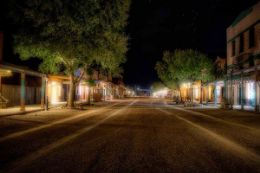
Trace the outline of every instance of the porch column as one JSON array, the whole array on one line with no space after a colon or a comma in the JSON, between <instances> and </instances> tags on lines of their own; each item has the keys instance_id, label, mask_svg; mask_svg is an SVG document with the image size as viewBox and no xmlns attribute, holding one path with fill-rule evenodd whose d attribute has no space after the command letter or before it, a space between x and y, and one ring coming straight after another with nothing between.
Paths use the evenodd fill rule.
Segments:
<instances>
[{"instance_id":1,"label":"porch column","mask_svg":"<svg viewBox=\"0 0 260 173\"><path fill-rule=\"evenodd\" d=\"M258 91L257 78L258 70L257 72L257 67L255 67L255 111L258 112L259 112L258 99L258 94L259 96Z\"/></svg>"},{"instance_id":2,"label":"porch column","mask_svg":"<svg viewBox=\"0 0 260 173\"><path fill-rule=\"evenodd\" d=\"M214 105L216 106L217 105L216 101L217 99L216 98L217 96L216 87L217 89L216 84L216 80L214 83Z\"/></svg>"},{"instance_id":3,"label":"porch column","mask_svg":"<svg viewBox=\"0 0 260 173\"><path fill-rule=\"evenodd\" d=\"M194 88L192 84L191 93L191 101L193 104L194 100L194 96L193 98L194 92Z\"/></svg>"},{"instance_id":4,"label":"porch column","mask_svg":"<svg viewBox=\"0 0 260 173\"><path fill-rule=\"evenodd\" d=\"M202 79L200 82L200 93L199 91L200 95L200 99L199 97L200 100L200 104L204 103L203 102L203 90Z\"/></svg>"},{"instance_id":5,"label":"porch column","mask_svg":"<svg viewBox=\"0 0 260 173\"><path fill-rule=\"evenodd\" d=\"M241 104L241 109L244 110L244 83L243 72L242 70L241 77L241 85L240 83L241 91L240 96L241 96L240 100Z\"/></svg>"},{"instance_id":6,"label":"porch column","mask_svg":"<svg viewBox=\"0 0 260 173\"><path fill-rule=\"evenodd\" d=\"M21 95L20 102L20 109L21 111L25 111L25 72L21 72L21 86L20 91Z\"/></svg>"},{"instance_id":7,"label":"porch column","mask_svg":"<svg viewBox=\"0 0 260 173\"><path fill-rule=\"evenodd\" d=\"M257 85L257 81L255 81L255 111L258 112L259 110L258 104L258 100L257 97L258 99L258 94L257 89L258 91Z\"/></svg>"},{"instance_id":8,"label":"porch column","mask_svg":"<svg viewBox=\"0 0 260 173\"><path fill-rule=\"evenodd\" d=\"M205 103L208 104L209 96L210 95L209 92L210 91L209 88L209 83L206 87L205 85Z\"/></svg>"},{"instance_id":9,"label":"porch column","mask_svg":"<svg viewBox=\"0 0 260 173\"><path fill-rule=\"evenodd\" d=\"M231 75L231 81L230 92L231 96L230 94L231 98L231 109L233 109L234 103L234 96L233 83L233 70L232 68Z\"/></svg>"},{"instance_id":10,"label":"porch column","mask_svg":"<svg viewBox=\"0 0 260 173\"><path fill-rule=\"evenodd\" d=\"M224 99L226 99L227 100L227 77L224 79L223 98L221 100L222 103L224 101ZM225 98L223 99L223 98Z\"/></svg>"},{"instance_id":11,"label":"porch column","mask_svg":"<svg viewBox=\"0 0 260 173\"><path fill-rule=\"evenodd\" d=\"M45 107L44 108L46 112L48 109L48 101L49 103L48 98L48 77L47 76L43 79L45 80L44 84L45 82L45 89L44 87L45 91Z\"/></svg>"},{"instance_id":12,"label":"porch column","mask_svg":"<svg viewBox=\"0 0 260 173\"><path fill-rule=\"evenodd\" d=\"M45 89L46 85L45 82L46 78L45 80L46 77L42 77L41 90L41 108L44 108L44 102L45 98L44 100L45 94Z\"/></svg>"},{"instance_id":13,"label":"porch column","mask_svg":"<svg viewBox=\"0 0 260 173\"><path fill-rule=\"evenodd\" d=\"M2 77L0 75L0 95L2 95Z\"/></svg>"}]
</instances>

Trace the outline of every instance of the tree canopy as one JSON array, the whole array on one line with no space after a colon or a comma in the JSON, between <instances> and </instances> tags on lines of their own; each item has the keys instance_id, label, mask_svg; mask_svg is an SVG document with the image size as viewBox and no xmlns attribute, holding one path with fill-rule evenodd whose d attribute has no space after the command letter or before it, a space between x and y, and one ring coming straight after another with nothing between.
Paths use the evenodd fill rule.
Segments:
<instances>
[{"instance_id":1,"label":"tree canopy","mask_svg":"<svg viewBox=\"0 0 260 173\"><path fill-rule=\"evenodd\" d=\"M151 87L152 91L155 92L166 88L166 86L162 83L163 82L157 81L153 83Z\"/></svg>"},{"instance_id":2,"label":"tree canopy","mask_svg":"<svg viewBox=\"0 0 260 173\"><path fill-rule=\"evenodd\" d=\"M13 0L10 3L10 17L17 27L17 31L14 36L15 47L15 51L20 55L21 59L28 59L32 57L40 58L43 62L40 66L40 70L46 73L54 73L63 72L70 76L72 89L80 81L80 77L87 71L85 68L90 67L90 64L95 63L99 64L103 69L112 74L117 74L122 72L120 67L121 63L125 62L125 54L127 50L127 43L128 39L124 32L127 22L130 0L39 0L33 1L27 0L23 1ZM79 68L82 68L81 73L79 75Z\"/></svg>"},{"instance_id":3,"label":"tree canopy","mask_svg":"<svg viewBox=\"0 0 260 173\"><path fill-rule=\"evenodd\" d=\"M188 49L190 50L177 50L174 52L165 51L163 55L162 61L157 62L155 68L157 72L158 76L163 82L164 84L170 88L175 89L179 88L179 87L182 82L186 82L188 81L192 82L198 80L205 82L211 81L214 78L213 73L213 64L209 58L204 54L194 50Z\"/></svg>"},{"instance_id":4,"label":"tree canopy","mask_svg":"<svg viewBox=\"0 0 260 173\"><path fill-rule=\"evenodd\" d=\"M129 8L130 4L130 0L121 1L123 0L116 0L112 1L105 1L104 16L105 16L104 25L109 28L103 34L102 40L99 40L102 45L93 57L96 57L94 62L99 65L108 73L114 76L120 76L123 71L120 65L126 61L125 54L127 52L128 36L124 32L127 22Z\"/></svg>"}]
</instances>

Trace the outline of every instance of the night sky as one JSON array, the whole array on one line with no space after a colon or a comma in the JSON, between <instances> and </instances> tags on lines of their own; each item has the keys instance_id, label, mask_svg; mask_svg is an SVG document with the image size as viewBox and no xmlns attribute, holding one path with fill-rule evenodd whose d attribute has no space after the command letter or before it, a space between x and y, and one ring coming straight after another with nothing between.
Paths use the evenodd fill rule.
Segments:
<instances>
[{"instance_id":1,"label":"night sky","mask_svg":"<svg viewBox=\"0 0 260 173\"><path fill-rule=\"evenodd\" d=\"M191 0L187 1L183 0L176 1L172 0L132 0L132 4L129 16L129 24L126 31L130 38L129 43L129 50L127 54L127 61L124 65L124 80L127 85L148 88L153 82L158 80L156 72L154 69L155 63L162 58L163 51L167 50L184 49L192 48L200 51L206 54L214 60L217 56L226 57L226 29L242 11L250 7L258 2L258 0ZM35 65L40 61L35 59L28 62L21 62L17 56L12 55L12 43L11 34L12 28L9 28L3 15L7 12L3 2L0 12L1 16L0 27L5 33L5 46L4 59L10 62L23 65L30 65L35 70Z\"/></svg>"},{"instance_id":2,"label":"night sky","mask_svg":"<svg viewBox=\"0 0 260 173\"><path fill-rule=\"evenodd\" d=\"M154 68L156 61L160 60L164 50L170 50L192 48L200 51L206 54L214 60L217 56L226 57L226 29L242 11L257 3L259 0L241 0L237 1L231 0L189 0L191 1L183 0L176 1L170 0L133 0L130 13L129 24L127 31L130 37L128 57L128 62L123 66L125 67L124 80L127 85L137 85L145 88L149 87L154 81L158 80L156 72Z\"/></svg>"}]
</instances>

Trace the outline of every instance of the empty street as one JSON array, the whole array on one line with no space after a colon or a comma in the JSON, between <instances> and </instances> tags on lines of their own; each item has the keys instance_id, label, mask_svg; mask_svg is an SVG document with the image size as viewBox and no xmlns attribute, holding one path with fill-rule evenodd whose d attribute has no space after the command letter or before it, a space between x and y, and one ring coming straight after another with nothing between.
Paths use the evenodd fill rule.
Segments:
<instances>
[{"instance_id":1,"label":"empty street","mask_svg":"<svg viewBox=\"0 0 260 173\"><path fill-rule=\"evenodd\" d=\"M86 107L82 110L52 109L51 110L20 115L0 117L0 172L121 172L159 173L164 172L228 172L260 172L260 115L252 113L231 110L211 109L188 109L182 106L171 105L165 99L139 98L131 98L104 103L94 107Z\"/></svg>"}]
</instances>

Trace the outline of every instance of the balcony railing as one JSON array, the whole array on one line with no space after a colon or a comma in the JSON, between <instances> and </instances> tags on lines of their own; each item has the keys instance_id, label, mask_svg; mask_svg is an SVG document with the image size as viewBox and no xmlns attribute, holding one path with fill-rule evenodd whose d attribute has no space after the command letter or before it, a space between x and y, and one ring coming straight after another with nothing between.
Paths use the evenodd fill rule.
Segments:
<instances>
[{"instance_id":1,"label":"balcony railing","mask_svg":"<svg viewBox=\"0 0 260 173\"><path fill-rule=\"evenodd\" d=\"M236 67L236 68L240 69L250 66L254 65L254 59L253 61L252 56L253 58L252 53L243 53L237 56L233 59L233 63Z\"/></svg>"}]
</instances>

